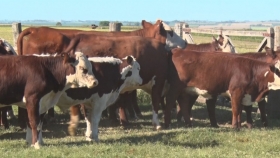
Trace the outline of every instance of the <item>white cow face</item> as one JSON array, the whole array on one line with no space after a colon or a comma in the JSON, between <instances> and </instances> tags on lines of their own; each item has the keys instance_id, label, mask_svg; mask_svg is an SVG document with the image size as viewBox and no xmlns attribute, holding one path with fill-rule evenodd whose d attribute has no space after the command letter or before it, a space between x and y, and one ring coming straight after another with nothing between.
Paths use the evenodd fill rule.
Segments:
<instances>
[{"instance_id":1,"label":"white cow face","mask_svg":"<svg viewBox=\"0 0 280 158\"><path fill-rule=\"evenodd\" d=\"M125 87L131 87L138 86L142 84L142 78L141 78L139 73L140 71L140 64L136 61L134 57L130 56L128 56L122 59L126 60L129 65L126 67L122 69L121 75L121 79L125 81L124 82Z\"/></svg>"},{"instance_id":2,"label":"white cow face","mask_svg":"<svg viewBox=\"0 0 280 158\"><path fill-rule=\"evenodd\" d=\"M225 35L219 35L217 39L218 40L221 38L223 38L224 42L223 40L223 45L220 45L220 49L222 49L222 52L237 53L238 53L229 36Z\"/></svg>"},{"instance_id":3,"label":"white cow face","mask_svg":"<svg viewBox=\"0 0 280 158\"><path fill-rule=\"evenodd\" d=\"M90 62L86 56L82 53L81 52L77 52L75 53L76 57L76 61L72 64L75 68L75 74L72 74L66 77L67 81L66 85L67 84L71 85L72 88L81 87L85 87L92 88L98 85L98 81L97 80L93 74L92 70L92 66Z\"/></svg>"},{"instance_id":4,"label":"white cow face","mask_svg":"<svg viewBox=\"0 0 280 158\"><path fill-rule=\"evenodd\" d=\"M179 48L184 49L186 46L186 41L184 40L172 30L170 26L169 26L165 23L162 21L163 26L166 32L167 32L166 41L166 45L165 47L167 51L168 49L168 51L172 49L173 48Z\"/></svg>"}]
</instances>

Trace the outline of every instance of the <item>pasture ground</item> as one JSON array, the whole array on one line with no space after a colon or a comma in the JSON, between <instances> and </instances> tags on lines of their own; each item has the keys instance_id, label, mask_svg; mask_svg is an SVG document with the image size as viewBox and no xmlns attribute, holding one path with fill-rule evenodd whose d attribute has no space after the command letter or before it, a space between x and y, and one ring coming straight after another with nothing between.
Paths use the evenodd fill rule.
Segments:
<instances>
[{"instance_id":1,"label":"pasture ground","mask_svg":"<svg viewBox=\"0 0 280 158\"><path fill-rule=\"evenodd\" d=\"M150 98L146 94L142 93L138 99L144 116L144 119L132 120L129 126L125 129L117 125L112 126L111 122L106 119L101 120L99 128L99 133L100 143L94 143L86 142L84 135L86 125L82 120L76 135L78 136L72 137L68 135L67 129L69 118L69 114L63 114L59 109L55 109L57 119L55 123L44 125L43 136L45 144L41 150L36 150L27 146L25 142L25 131L21 131L17 125L17 120L14 119L10 120L12 125L9 130L0 129L0 149L1 157L26 157L30 158L35 157L117 157L193 157L211 157L215 158L222 157L274 157L280 157L280 120L269 119L269 128L262 128L259 114L256 113L258 107L254 106L253 119L255 123L255 127L250 130L245 127L245 113L242 117L243 123L243 127L240 131L236 131L230 128L231 118L231 111L230 107L217 106L216 110L217 118L220 128L211 128L206 108L204 102L197 102L193 109L193 128L184 128L184 124L177 124L175 118L175 114L173 114L171 129L164 129L160 131L154 131L151 124L152 113L151 112ZM232 39L239 53L255 50L261 41L256 41L256 39L240 40ZM12 32L11 27L3 27L0 27L0 36L12 43ZM202 35L193 35L195 42L200 43L210 42L213 37ZM161 110L160 112L161 122L163 122ZM17 108L13 107L17 115ZM76 28L80 30L86 28Z\"/></svg>"},{"instance_id":2,"label":"pasture ground","mask_svg":"<svg viewBox=\"0 0 280 158\"><path fill-rule=\"evenodd\" d=\"M140 106L144 116L144 119L134 120L130 121L130 125L126 128L114 125L107 119L102 119L99 128L99 133L100 143L94 143L86 142L84 135L86 124L82 120L77 132L77 136L73 137L68 135L67 130L69 115L61 113L58 109L55 109L57 119L55 123L45 124L43 132L43 136L45 144L40 150L36 150L27 146L25 142L25 131L20 131L16 124L16 120L11 120L13 126L8 130L0 129L0 147L1 157L95 157L141 157L145 158L150 157L211 157L215 158L222 157L252 157L256 158L273 157L279 157L280 153L280 143L279 139L280 135L280 120L269 120L270 128L262 128L259 114L255 113L258 108L254 107L253 119L255 123L255 127L250 130L245 127L245 121L240 131L236 131L230 128L231 110L229 107L225 107L217 106L216 110L217 114L217 118L220 128L211 128L205 105L197 102L194 107L193 114L194 119L193 124L193 128L184 128L184 124L177 124L174 113L172 121L171 129L166 129L159 131L154 131L151 124L152 113L151 112L151 106L147 104ZM245 120L245 115L243 114L243 121ZM162 117L161 110L159 115Z\"/></svg>"}]
</instances>

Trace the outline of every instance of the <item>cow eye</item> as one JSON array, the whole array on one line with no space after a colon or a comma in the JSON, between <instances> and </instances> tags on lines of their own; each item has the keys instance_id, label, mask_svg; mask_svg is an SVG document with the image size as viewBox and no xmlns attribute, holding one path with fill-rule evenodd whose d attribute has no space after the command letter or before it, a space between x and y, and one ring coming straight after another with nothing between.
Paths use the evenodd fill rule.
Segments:
<instances>
[{"instance_id":1,"label":"cow eye","mask_svg":"<svg viewBox=\"0 0 280 158\"><path fill-rule=\"evenodd\" d=\"M89 72L88 71L87 69L83 69L83 73L85 74Z\"/></svg>"}]
</instances>

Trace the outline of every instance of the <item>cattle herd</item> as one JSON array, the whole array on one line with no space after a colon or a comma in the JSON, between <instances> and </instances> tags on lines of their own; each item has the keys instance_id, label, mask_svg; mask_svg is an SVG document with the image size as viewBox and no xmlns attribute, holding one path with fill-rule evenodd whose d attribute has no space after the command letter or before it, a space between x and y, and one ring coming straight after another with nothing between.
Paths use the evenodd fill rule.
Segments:
<instances>
[{"instance_id":1,"label":"cattle herd","mask_svg":"<svg viewBox=\"0 0 280 158\"><path fill-rule=\"evenodd\" d=\"M154 25L142 19L142 29L129 32L109 32L87 31L68 29L55 29L47 27L29 27L20 33L17 43L17 53L7 41L0 39L0 95L1 121L7 129L7 111L11 110L11 105L16 105L20 107L18 118L22 121L21 127L26 129L26 142L37 149L43 144L42 133L43 118L47 111L56 105L65 111L70 108L71 120L68 129L70 135L74 135L79 121L79 112L83 111L87 126L85 134L88 141L98 141L98 126L101 116L109 112L109 118L117 121L116 110L119 109L119 120L122 125L126 125L128 120L125 110L128 109L130 115L141 117L141 112L137 102L136 89L142 89L151 95L152 101L152 123L157 131L162 128L158 116L159 108L161 103L164 113L164 128L170 128L171 112L177 100L179 107L177 115L178 122L183 117L186 126L192 126L191 117L191 109L199 95L205 97L210 120L211 126L218 127L215 115L215 106L217 97L223 96L231 99L232 115L232 127L237 129L241 128L241 111L245 110L247 117L247 126L251 128L253 122L251 116L253 102L257 102L261 113L262 124L266 127L268 123L265 112L265 102L264 98L268 93L270 89L279 89L280 63L279 52L266 47L266 53L260 53L254 52L237 54L229 37L221 34L217 38L213 37L212 42L197 45L189 43L173 32L172 28L161 20L157 20Z\"/></svg>"}]
</instances>

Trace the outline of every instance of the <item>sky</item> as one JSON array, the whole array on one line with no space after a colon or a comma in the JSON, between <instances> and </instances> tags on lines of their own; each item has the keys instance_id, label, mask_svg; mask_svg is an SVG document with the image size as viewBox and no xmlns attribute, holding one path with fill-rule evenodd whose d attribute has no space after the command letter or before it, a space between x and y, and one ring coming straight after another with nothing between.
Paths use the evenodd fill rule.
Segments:
<instances>
[{"instance_id":1,"label":"sky","mask_svg":"<svg viewBox=\"0 0 280 158\"><path fill-rule=\"evenodd\" d=\"M253 21L280 20L280 0L7 0L3 3L1 3L1 11L0 20L81 20L93 20L124 21L142 21L140 20L154 21L160 19L168 21L177 20L196 20L219 21L225 21L229 20L242 21L246 20Z\"/></svg>"}]
</instances>

